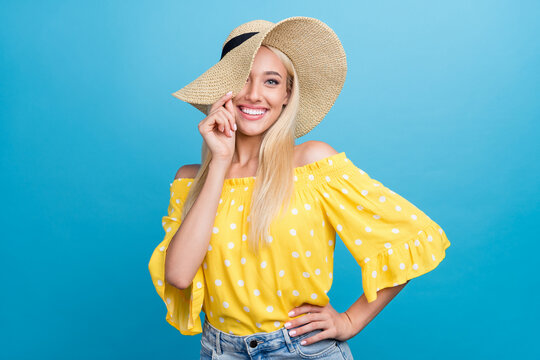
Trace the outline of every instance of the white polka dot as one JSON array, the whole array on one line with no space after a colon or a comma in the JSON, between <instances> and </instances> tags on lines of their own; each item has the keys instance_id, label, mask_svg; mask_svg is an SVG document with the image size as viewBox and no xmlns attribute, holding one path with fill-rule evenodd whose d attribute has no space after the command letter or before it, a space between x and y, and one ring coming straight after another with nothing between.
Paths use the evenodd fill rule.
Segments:
<instances>
[{"instance_id":1,"label":"white polka dot","mask_svg":"<svg viewBox=\"0 0 540 360\"><path fill-rule=\"evenodd\" d=\"M240 286L244 286L244 281L242 280L238 280L238 285Z\"/></svg>"},{"instance_id":2,"label":"white polka dot","mask_svg":"<svg viewBox=\"0 0 540 360\"><path fill-rule=\"evenodd\" d=\"M366 190L362 190L361 193L364 197L365 196L368 194L368 191Z\"/></svg>"},{"instance_id":3,"label":"white polka dot","mask_svg":"<svg viewBox=\"0 0 540 360\"><path fill-rule=\"evenodd\" d=\"M160 249L161 253L162 252L166 249L165 246L161 246Z\"/></svg>"},{"instance_id":4,"label":"white polka dot","mask_svg":"<svg viewBox=\"0 0 540 360\"><path fill-rule=\"evenodd\" d=\"M311 174L310 173L308 177L309 179L309 180L313 181L314 180L314 176Z\"/></svg>"},{"instance_id":5,"label":"white polka dot","mask_svg":"<svg viewBox=\"0 0 540 360\"><path fill-rule=\"evenodd\" d=\"M213 233L218 233L219 231L220 230L216 227L213 227Z\"/></svg>"},{"instance_id":6,"label":"white polka dot","mask_svg":"<svg viewBox=\"0 0 540 360\"><path fill-rule=\"evenodd\" d=\"M399 229L395 228L394 229L393 227L392 232L397 234L398 232L399 234Z\"/></svg>"},{"instance_id":7,"label":"white polka dot","mask_svg":"<svg viewBox=\"0 0 540 360\"><path fill-rule=\"evenodd\" d=\"M311 296L312 299L316 299L317 298L317 294L316 293L312 293Z\"/></svg>"},{"instance_id":8,"label":"white polka dot","mask_svg":"<svg viewBox=\"0 0 540 360\"><path fill-rule=\"evenodd\" d=\"M380 196L379 199L380 202L385 202L386 200L385 196Z\"/></svg>"},{"instance_id":9,"label":"white polka dot","mask_svg":"<svg viewBox=\"0 0 540 360\"><path fill-rule=\"evenodd\" d=\"M299 254L295 251L296 252L292 252L292 256L295 258L298 258L299 256Z\"/></svg>"},{"instance_id":10,"label":"white polka dot","mask_svg":"<svg viewBox=\"0 0 540 360\"><path fill-rule=\"evenodd\" d=\"M166 232L170 232L171 231L171 227L168 227L166 230Z\"/></svg>"},{"instance_id":11,"label":"white polka dot","mask_svg":"<svg viewBox=\"0 0 540 360\"><path fill-rule=\"evenodd\" d=\"M236 190L233 188L229 190L231 191L229 192L234 192Z\"/></svg>"},{"instance_id":12,"label":"white polka dot","mask_svg":"<svg viewBox=\"0 0 540 360\"><path fill-rule=\"evenodd\" d=\"M222 285L222 281L218 279L217 280L216 278L215 283L217 286L221 286Z\"/></svg>"},{"instance_id":13,"label":"white polka dot","mask_svg":"<svg viewBox=\"0 0 540 360\"><path fill-rule=\"evenodd\" d=\"M365 263L369 262L370 260L369 256L368 258L367 256L364 260Z\"/></svg>"},{"instance_id":14,"label":"white polka dot","mask_svg":"<svg viewBox=\"0 0 540 360\"><path fill-rule=\"evenodd\" d=\"M320 275L321 272L320 269L316 269L315 272L316 275Z\"/></svg>"},{"instance_id":15,"label":"white polka dot","mask_svg":"<svg viewBox=\"0 0 540 360\"><path fill-rule=\"evenodd\" d=\"M277 294L278 296L282 296L282 294L281 290L277 290Z\"/></svg>"},{"instance_id":16,"label":"white polka dot","mask_svg":"<svg viewBox=\"0 0 540 360\"><path fill-rule=\"evenodd\" d=\"M332 272L329 273L329 278L332 278L333 276Z\"/></svg>"},{"instance_id":17,"label":"white polka dot","mask_svg":"<svg viewBox=\"0 0 540 360\"><path fill-rule=\"evenodd\" d=\"M414 242L415 247L416 246L419 246L420 244L420 242L417 238Z\"/></svg>"},{"instance_id":18,"label":"white polka dot","mask_svg":"<svg viewBox=\"0 0 540 360\"><path fill-rule=\"evenodd\" d=\"M284 270L280 270L279 272L279 276L282 277L285 275L285 271Z\"/></svg>"},{"instance_id":19,"label":"white polka dot","mask_svg":"<svg viewBox=\"0 0 540 360\"><path fill-rule=\"evenodd\" d=\"M158 286L162 286L163 285L163 281L161 280L157 280L157 282Z\"/></svg>"},{"instance_id":20,"label":"white polka dot","mask_svg":"<svg viewBox=\"0 0 540 360\"><path fill-rule=\"evenodd\" d=\"M176 203L179 204L180 204L180 200L178 199L176 199Z\"/></svg>"},{"instance_id":21,"label":"white polka dot","mask_svg":"<svg viewBox=\"0 0 540 360\"><path fill-rule=\"evenodd\" d=\"M190 185L191 187L192 182L191 181L187 183L188 188Z\"/></svg>"},{"instance_id":22,"label":"white polka dot","mask_svg":"<svg viewBox=\"0 0 540 360\"><path fill-rule=\"evenodd\" d=\"M291 235L295 236L296 234L296 230L294 229L290 229L290 231L289 231Z\"/></svg>"},{"instance_id":23,"label":"white polka dot","mask_svg":"<svg viewBox=\"0 0 540 360\"><path fill-rule=\"evenodd\" d=\"M402 210L400 206L398 205L396 205L395 208L396 211L401 211Z\"/></svg>"},{"instance_id":24,"label":"white polka dot","mask_svg":"<svg viewBox=\"0 0 540 360\"><path fill-rule=\"evenodd\" d=\"M294 181L298 181L298 178L295 174L294 177Z\"/></svg>"},{"instance_id":25,"label":"white polka dot","mask_svg":"<svg viewBox=\"0 0 540 360\"><path fill-rule=\"evenodd\" d=\"M311 206L310 205L306 203L305 205L304 203L304 206L306 210L310 210L311 208Z\"/></svg>"},{"instance_id":26,"label":"white polka dot","mask_svg":"<svg viewBox=\"0 0 540 360\"><path fill-rule=\"evenodd\" d=\"M387 265L383 265L382 269L384 270L382 271L387 271L388 270L388 266Z\"/></svg>"},{"instance_id":27,"label":"white polka dot","mask_svg":"<svg viewBox=\"0 0 540 360\"><path fill-rule=\"evenodd\" d=\"M249 312L250 312L250 309L246 306L243 307L244 311Z\"/></svg>"},{"instance_id":28,"label":"white polka dot","mask_svg":"<svg viewBox=\"0 0 540 360\"><path fill-rule=\"evenodd\" d=\"M198 289L202 288L202 283L201 282L197 282L197 288L200 288Z\"/></svg>"},{"instance_id":29,"label":"white polka dot","mask_svg":"<svg viewBox=\"0 0 540 360\"><path fill-rule=\"evenodd\" d=\"M244 191L247 191L249 187L244 187Z\"/></svg>"},{"instance_id":30,"label":"white polka dot","mask_svg":"<svg viewBox=\"0 0 540 360\"><path fill-rule=\"evenodd\" d=\"M405 243L404 245L405 249L409 249L408 243Z\"/></svg>"},{"instance_id":31,"label":"white polka dot","mask_svg":"<svg viewBox=\"0 0 540 360\"><path fill-rule=\"evenodd\" d=\"M292 209L292 214L297 215L298 214L298 210L295 208Z\"/></svg>"},{"instance_id":32,"label":"white polka dot","mask_svg":"<svg viewBox=\"0 0 540 360\"><path fill-rule=\"evenodd\" d=\"M233 242L229 242L228 244L228 248L230 249L234 248L234 243Z\"/></svg>"},{"instance_id":33,"label":"white polka dot","mask_svg":"<svg viewBox=\"0 0 540 360\"><path fill-rule=\"evenodd\" d=\"M269 306L266 308L267 312L273 312L274 308L273 310L273 306Z\"/></svg>"},{"instance_id":34,"label":"white polka dot","mask_svg":"<svg viewBox=\"0 0 540 360\"><path fill-rule=\"evenodd\" d=\"M393 253L393 249L389 249L388 252L389 255L392 255Z\"/></svg>"},{"instance_id":35,"label":"white polka dot","mask_svg":"<svg viewBox=\"0 0 540 360\"><path fill-rule=\"evenodd\" d=\"M388 242L383 245L387 248L391 248L391 243Z\"/></svg>"},{"instance_id":36,"label":"white polka dot","mask_svg":"<svg viewBox=\"0 0 540 360\"><path fill-rule=\"evenodd\" d=\"M344 210L345 209L344 205L340 204L339 203L339 207Z\"/></svg>"},{"instance_id":37,"label":"white polka dot","mask_svg":"<svg viewBox=\"0 0 540 360\"><path fill-rule=\"evenodd\" d=\"M328 159L328 161L329 165L333 165L333 163L332 159Z\"/></svg>"},{"instance_id":38,"label":"white polka dot","mask_svg":"<svg viewBox=\"0 0 540 360\"><path fill-rule=\"evenodd\" d=\"M310 231L310 234L313 238L314 234L314 230L312 228Z\"/></svg>"},{"instance_id":39,"label":"white polka dot","mask_svg":"<svg viewBox=\"0 0 540 360\"><path fill-rule=\"evenodd\" d=\"M361 245L362 244L362 240L360 239L356 239L355 242L356 245Z\"/></svg>"},{"instance_id":40,"label":"white polka dot","mask_svg":"<svg viewBox=\"0 0 540 360\"><path fill-rule=\"evenodd\" d=\"M349 191L345 188L342 188L341 191L345 194L349 193L347 192Z\"/></svg>"},{"instance_id":41,"label":"white polka dot","mask_svg":"<svg viewBox=\"0 0 540 360\"><path fill-rule=\"evenodd\" d=\"M357 205L356 207L359 211L363 210L363 207L361 205Z\"/></svg>"},{"instance_id":42,"label":"white polka dot","mask_svg":"<svg viewBox=\"0 0 540 360\"><path fill-rule=\"evenodd\" d=\"M244 234L242 236L242 241L246 241L247 240L247 236L248 235Z\"/></svg>"},{"instance_id":43,"label":"white polka dot","mask_svg":"<svg viewBox=\"0 0 540 360\"><path fill-rule=\"evenodd\" d=\"M230 259L229 261L227 258L224 262L227 267L231 265Z\"/></svg>"},{"instance_id":44,"label":"white polka dot","mask_svg":"<svg viewBox=\"0 0 540 360\"><path fill-rule=\"evenodd\" d=\"M310 276L311 275L307 272L303 272L303 276L306 278L309 278Z\"/></svg>"},{"instance_id":45,"label":"white polka dot","mask_svg":"<svg viewBox=\"0 0 540 360\"><path fill-rule=\"evenodd\" d=\"M365 231L367 232L371 232L373 230L369 227L365 227Z\"/></svg>"},{"instance_id":46,"label":"white polka dot","mask_svg":"<svg viewBox=\"0 0 540 360\"><path fill-rule=\"evenodd\" d=\"M171 300L168 296L166 299L167 304L170 304L171 302Z\"/></svg>"},{"instance_id":47,"label":"white polka dot","mask_svg":"<svg viewBox=\"0 0 540 360\"><path fill-rule=\"evenodd\" d=\"M281 323L279 321L276 321L275 320L274 325L276 328L280 327Z\"/></svg>"},{"instance_id":48,"label":"white polka dot","mask_svg":"<svg viewBox=\"0 0 540 360\"><path fill-rule=\"evenodd\" d=\"M442 228L439 228L438 230L441 235L443 234L443 232Z\"/></svg>"},{"instance_id":49,"label":"white polka dot","mask_svg":"<svg viewBox=\"0 0 540 360\"><path fill-rule=\"evenodd\" d=\"M377 274L378 273L374 270L372 273L372 277L375 278L376 278Z\"/></svg>"},{"instance_id":50,"label":"white polka dot","mask_svg":"<svg viewBox=\"0 0 540 360\"><path fill-rule=\"evenodd\" d=\"M222 197L221 199L220 197L219 204L221 204L223 200Z\"/></svg>"},{"instance_id":51,"label":"white polka dot","mask_svg":"<svg viewBox=\"0 0 540 360\"><path fill-rule=\"evenodd\" d=\"M412 216L411 214L411 218L414 220L417 220L417 216L413 214Z\"/></svg>"},{"instance_id":52,"label":"white polka dot","mask_svg":"<svg viewBox=\"0 0 540 360\"><path fill-rule=\"evenodd\" d=\"M337 224L336 228L338 232L339 231L342 231L343 228L341 224Z\"/></svg>"},{"instance_id":53,"label":"white polka dot","mask_svg":"<svg viewBox=\"0 0 540 360\"><path fill-rule=\"evenodd\" d=\"M261 324L260 323L256 323L256 326L259 328L261 328Z\"/></svg>"},{"instance_id":54,"label":"white polka dot","mask_svg":"<svg viewBox=\"0 0 540 360\"><path fill-rule=\"evenodd\" d=\"M413 264L412 268L415 270L419 269L418 268L418 264Z\"/></svg>"},{"instance_id":55,"label":"white polka dot","mask_svg":"<svg viewBox=\"0 0 540 360\"><path fill-rule=\"evenodd\" d=\"M427 239L430 243L433 239L431 235L428 235Z\"/></svg>"},{"instance_id":56,"label":"white polka dot","mask_svg":"<svg viewBox=\"0 0 540 360\"><path fill-rule=\"evenodd\" d=\"M434 254L432 254L432 260L435 261L435 259L436 259Z\"/></svg>"},{"instance_id":57,"label":"white polka dot","mask_svg":"<svg viewBox=\"0 0 540 360\"><path fill-rule=\"evenodd\" d=\"M294 296L299 296L299 292L297 290L293 290L293 292L292 292Z\"/></svg>"},{"instance_id":58,"label":"white polka dot","mask_svg":"<svg viewBox=\"0 0 540 360\"><path fill-rule=\"evenodd\" d=\"M343 174L342 177L347 180L349 179L349 176L347 174Z\"/></svg>"},{"instance_id":59,"label":"white polka dot","mask_svg":"<svg viewBox=\"0 0 540 360\"><path fill-rule=\"evenodd\" d=\"M213 296L210 296L211 303L212 302L214 302L214 300Z\"/></svg>"},{"instance_id":60,"label":"white polka dot","mask_svg":"<svg viewBox=\"0 0 540 360\"><path fill-rule=\"evenodd\" d=\"M273 237L269 235L268 234L267 241L269 243L271 243L273 241Z\"/></svg>"},{"instance_id":61,"label":"white polka dot","mask_svg":"<svg viewBox=\"0 0 540 360\"><path fill-rule=\"evenodd\" d=\"M262 267L260 268L266 268L267 264L266 261L262 261L264 262L261 262L260 266Z\"/></svg>"},{"instance_id":62,"label":"white polka dot","mask_svg":"<svg viewBox=\"0 0 540 360\"><path fill-rule=\"evenodd\" d=\"M235 201L234 198L231 202L231 205L234 205Z\"/></svg>"},{"instance_id":63,"label":"white polka dot","mask_svg":"<svg viewBox=\"0 0 540 360\"><path fill-rule=\"evenodd\" d=\"M329 198L330 197L328 193L324 192L323 195L324 197Z\"/></svg>"},{"instance_id":64,"label":"white polka dot","mask_svg":"<svg viewBox=\"0 0 540 360\"><path fill-rule=\"evenodd\" d=\"M246 263L246 259L245 258L241 258L241 264L245 264Z\"/></svg>"},{"instance_id":65,"label":"white polka dot","mask_svg":"<svg viewBox=\"0 0 540 360\"><path fill-rule=\"evenodd\" d=\"M400 263L399 267L401 268L399 269L403 269L401 270L405 269L405 264L404 263Z\"/></svg>"},{"instance_id":66,"label":"white polka dot","mask_svg":"<svg viewBox=\"0 0 540 360\"><path fill-rule=\"evenodd\" d=\"M380 219L380 215L373 215L373 218L378 219Z\"/></svg>"},{"instance_id":67,"label":"white polka dot","mask_svg":"<svg viewBox=\"0 0 540 360\"><path fill-rule=\"evenodd\" d=\"M238 207L238 211L242 211L244 207L245 206L241 205Z\"/></svg>"},{"instance_id":68,"label":"white polka dot","mask_svg":"<svg viewBox=\"0 0 540 360\"><path fill-rule=\"evenodd\" d=\"M328 245L331 246L333 245L333 241L331 238L328 242Z\"/></svg>"},{"instance_id":69,"label":"white polka dot","mask_svg":"<svg viewBox=\"0 0 540 360\"><path fill-rule=\"evenodd\" d=\"M223 303L223 307L226 308L230 307L229 306L229 304L228 303L224 301Z\"/></svg>"},{"instance_id":70,"label":"white polka dot","mask_svg":"<svg viewBox=\"0 0 540 360\"><path fill-rule=\"evenodd\" d=\"M305 257L310 257L311 256L311 252L310 251L306 251L305 255L307 256Z\"/></svg>"},{"instance_id":71,"label":"white polka dot","mask_svg":"<svg viewBox=\"0 0 540 360\"><path fill-rule=\"evenodd\" d=\"M232 223L230 224L230 228L234 230L235 228L236 230L236 224Z\"/></svg>"},{"instance_id":72,"label":"white polka dot","mask_svg":"<svg viewBox=\"0 0 540 360\"><path fill-rule=\"evenodd\" d=\"M254 290L254 295L257 296L261 295L260 294L260 291L257 289Z\"/></svg>"},{"instance_id":73,"label":"white polka dot","mask_svg":"<svg viewBox=\"0 0 540 360\"><path fill-rule=\"evenodd\" d=\"M222 323L225 321L223 317L219 317L219 321Z\"/></svg>"}]
</instances>

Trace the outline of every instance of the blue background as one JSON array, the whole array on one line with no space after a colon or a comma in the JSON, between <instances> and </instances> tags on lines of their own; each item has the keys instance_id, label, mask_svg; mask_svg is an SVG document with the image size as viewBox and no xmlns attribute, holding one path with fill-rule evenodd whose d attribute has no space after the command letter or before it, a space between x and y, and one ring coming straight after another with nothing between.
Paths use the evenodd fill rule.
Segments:
<instances>
[{"instance_id":1,"label":"blue background","mask_svg":"<svg viewBox=\"0 0 540 360\"><path fill-rule=\"evenodd\" d=\"M276 22L291 15L320 18L336 31L346 51L349 70L343 91L322 124L297 141L321 140L344 152L361 168L420 208L442 226L452 244L446 258L436 270L411 281L366 328L348 342L358 359L540 358L537 342L539 314L538 265L539 184L540 56L540 1L259 1L255 2L111 1L1 1L0 22L1 99L2 275L0 357L6 359L98 359L198 358L200 336L183 336L165 321L165 306L154 290L147 267L153 249L164 237L160 218L166 214L170 183L180 165L200 162L201 137L197 129L202 113L170 95L218 61L223 41L236 25L259 18ZM336 310L344 312L362 293L359 267L342 242L338 241L331 301Z\"/></svg>"}]
</instances>

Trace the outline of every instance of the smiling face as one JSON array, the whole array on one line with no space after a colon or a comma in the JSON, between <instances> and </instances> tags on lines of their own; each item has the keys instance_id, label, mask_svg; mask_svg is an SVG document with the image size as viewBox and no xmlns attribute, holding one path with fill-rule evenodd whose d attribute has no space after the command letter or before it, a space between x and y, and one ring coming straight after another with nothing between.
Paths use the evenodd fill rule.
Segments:
<instances>
[{"instance_id":1,"label":"smiling face","mask_svg":"<svg viewBox=\"0 0 540 360\"><path fill-rule=\"evenodd\" d=\"M287 76L287 71L280 59L268 48L261 46L258 51L255 57L250 74L243 89L233 98L233 103L236 112L235 118L239 131L247 135L258 135L267 130L277 119L281 113L283 105L287 104L289 96L286 86Z\"/></svg>"}]
</instances>

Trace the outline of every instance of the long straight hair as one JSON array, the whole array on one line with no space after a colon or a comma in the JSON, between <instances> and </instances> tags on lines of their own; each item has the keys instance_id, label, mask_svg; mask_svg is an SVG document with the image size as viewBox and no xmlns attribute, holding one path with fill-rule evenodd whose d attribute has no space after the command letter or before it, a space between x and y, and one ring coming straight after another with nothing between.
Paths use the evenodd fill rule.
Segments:
<instances>
[{"instance_id":1,"label":"long straight hair","mask_svg":"<svg viewBox=\"0 0 540 360\"><path fill-rule=\"evenodd\" d=\"M264 132L259 152L259 160L255 178L255 182L250 207L250 213L248 217L249 227L247 237L248 247L254 254L258 254L261 246L268 246L272 240L270 236L270 226L273 220L284 215L290 206L294 189L294 166L293 162L296 119L299 103L299 88L297 74L292 62L283 52L269 45L261 45L268 48L276 54L282 62L287 71L286 89L289 94L289 99L275 123ZM211 151L203 140L201 155L201 166L192 184L184 205L181 216L182 222L198 197L206 180L212 156Z\"/></svg>"}]
</instances>

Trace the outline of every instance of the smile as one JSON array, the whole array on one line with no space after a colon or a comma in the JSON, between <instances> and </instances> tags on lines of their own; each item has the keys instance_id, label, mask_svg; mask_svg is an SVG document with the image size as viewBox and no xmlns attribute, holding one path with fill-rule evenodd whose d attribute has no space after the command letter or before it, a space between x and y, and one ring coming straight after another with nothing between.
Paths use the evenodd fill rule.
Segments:
<instances>
[{"instance_id":1,"label":"smile","mask_svg":"<svg viewBox=\"0 0 540 360\"><path fill-rule=\"evenodd\" d=\"M261 115L266 113L267 111L267 109L263 109L259 108L256 109L247 107L240 106L239 108L243 113L251 115Z\"/></svg>"}]
</instances>

